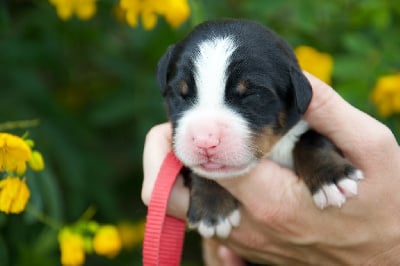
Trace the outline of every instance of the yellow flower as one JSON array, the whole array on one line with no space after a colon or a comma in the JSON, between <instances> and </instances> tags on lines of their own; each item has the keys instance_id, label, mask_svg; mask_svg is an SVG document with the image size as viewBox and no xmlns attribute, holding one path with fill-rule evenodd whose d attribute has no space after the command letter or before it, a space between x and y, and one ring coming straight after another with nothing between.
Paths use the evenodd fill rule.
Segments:
<instances>
[{"instance_id":1,"label":"yellow flower","mask_svg":"<svg viewBox=\"0 0 400 266\"><path fill-rule=\"evenodd\" d=\"M144 221L141 221L137 223L126 222L122 222L118 224L118 229L121 239L123 247L130 249L140 245L143 241L145 225Z\"/></svg>"},{"instance_id":2,"label":"yellow flower","mask_svg":"<svg viewBox=\"0 0 400 266\"><path fill-rule=\"evenodd\" d=\"M93 247L95 251L98 255L101 255L109 257L114 257L120 252L122 245L120 236L115 226L109 225L104 225L99 228L95 235L93 239Z\"/></svg>"},{"instance_id":3,"label":"yellow flower","mask_svg":"<svg viewBox=\"0 0 400 266\"><path fill-rule=\"evenodd\" d=\"M0 133L0 171L15 171L19 174L23 174L26 170L26 162L31 159L31 150L29 146L25 142L22 138L6 133Z\"/></svg>"},{"instance_id":4,"label":"yellow flower","mask_svg":"<svg viewBox=\"0 0 400 266\"><path fill-rule=\"evenodd\" d=\"M396 74L383 76L378 79L374 88L371 94L371 98L375 105L377 106L379 114L383 117L387 117L395 113L400 113L400 73Z\"/></svg>"},{"instance_id":5,"label":"yellow flower","mask_svg":"<svg viewBox=\"0 0 400 266\"><path fill-rule=\"evenodd\" d=\"M138 24L139 17L141 17L141 21L143 26L145 30L150 30L154 28L157 22L157 15L164 16L167 22L173 27L178 27L187 20L190 15L190 9L187 0L120 0L120 8L125 11L126 15L126 20L129 25L135 28Z\"/></svg>"},{"instance_id":6,"label":"yellow flower","mask_svg":"<svg viewBox=\"0 0 400 266\"><path fill-rule=\"evenodd\" d=\"M331 84L331 79L333 68L333 61L332 56L326 53L322 53L318 51L312 47L306 46L300 46L295 49L295 53L301 68L312 74L328 84Z\"/></svg>"},{"instance_id":7,"label":"yellow flower","mask_svg":"<svg viewBox=\"0 0 400 266\"><path fill-rule=\"evenodd\" d=\"M13 214L21 213L25 208L30 196L30 192L28 187L26 184L25 180L21 180L20 178L16 177L8 177L0 181L0 211L7 213L15 213Z\"/></svg>"},{"instance_id":8,"label":"yellow flower","mask_svg":"<svg viewBox=\"0 0 400 266\"><path fill-rule=\"evenodd\" d=\"M137 27L140 14L141 16L143 26L146 30L150 30L154 28L157 22L158 5L158 0L120 0L120 6L122 10L125 10L126 14L126 20L129 25L133 27Z\"/></svg>"},{"instance_id":9,"label":"yellow flower","mask_svg":"<svg viewBox=\"0 0 400 266\"><path fill-rule=\"evenodd\" d=\"M79 19L85 20L89 19L95 14L96 10L96 3L95 5L96 0L49 0L51 4L52 4L56 7L58 16L62 19L65 20L69 19L74 13L76 14Z\"/></svg>"},{"instance_id":10,"label":"yellow flower","mask_svg":"<svg viewBox=\"0 0 400 266\"><path fill-rule=\"evenodd\" d=\"M78 234L72 232L67 228L63 228L59 233L58 238L61 254L61 261L62 265L73 266L78 266L83 264L85 260L84 243L83 238Z\"/></svg>"},{"instance_id":11,"label":"yellow flower","mask_svg":"<svg viewBox=\"0 0 400 266\"><path fill-rule=\"evenodd\" d=\"M37 171L42 171L44 168L45 167L44 162L42 155L39 151L33 150L35 151L32 151L31 159L29 161L29 165L32 170Z\"/></svg>"},{"instance_id":12,"label":"yellow flower","mask_svg":"<svg viewBox=\"0 0 400 266\"><path fill-rule=\"evenodd\" d=\"M163 14L166 20L172 27L176 28L180 26L182 24L189 18L190 14L190 8L187 2L188 1L176 0L167 0L166 3L168 3Z\"/></svg>"}]
</instances>

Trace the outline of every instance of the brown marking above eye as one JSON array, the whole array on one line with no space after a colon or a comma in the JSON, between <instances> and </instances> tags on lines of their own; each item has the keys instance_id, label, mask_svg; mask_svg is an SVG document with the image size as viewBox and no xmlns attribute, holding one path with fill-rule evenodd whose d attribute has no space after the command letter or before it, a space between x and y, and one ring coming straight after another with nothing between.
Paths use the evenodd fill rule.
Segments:
<instances>
[{"instance_id":1,"label":"brown marking above eye","mask_svg":"<svg viewBox=\"0 0 400 266\"><path fill-rule=\"evenodd\" d=\"M182 96L186 96L188 93L189 89L188 85L186 81L182 80L179 85L179 89L180 93Z\"/></svg>"},{"instance_id":2,"label":"brown marking above eye","mask_svg":"<svg viewBox=\"0 0 400 266\"><path fill-rule=\"evenodd\" d=\"M236 91L239 95L243 95L247 90L249 86L249 82L246 80L243 80L239 81L236 87Z\"/></svg>"}]
</instances>

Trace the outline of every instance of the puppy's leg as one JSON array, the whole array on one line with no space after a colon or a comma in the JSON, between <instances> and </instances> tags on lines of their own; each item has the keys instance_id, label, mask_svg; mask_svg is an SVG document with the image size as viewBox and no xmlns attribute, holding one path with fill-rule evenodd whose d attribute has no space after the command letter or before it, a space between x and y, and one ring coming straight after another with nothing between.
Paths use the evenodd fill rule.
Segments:
<instances>
[{"instance_id":1,"label":"puppy's leg","mask_svg":"<svg viewBox=\"0 0 400 266\"><path fill-rule=\"evenodd\" d=\"M296 172L303 178L306 184L312 193L315 204L322 209L330 205L340 207L346 200L346 198L351 197L357 194L358 185L358 181L363 178L362 172L354 167L350 163L343 155L339 149L327 138L312 130L309 130L302 135L296 145L293 152Z\"/></svg>"},{"instance_id":2,"label":"puppy's leg","mask_svg":"<svg viewBox=\"0 0 400 266\"><path fill-rule=\"evenodd\" d=\"M214 181L200 177L189 171L188 171L182 175L184 175L186 183L190 189L190 201L187 216L189 227L198 229L199 233L204 237L211 237L215 235L224 238L228 236L232 228L238 226L240 221L240 214L238 208L239 203L230 193Z\"/></svg>"}]
</instances>

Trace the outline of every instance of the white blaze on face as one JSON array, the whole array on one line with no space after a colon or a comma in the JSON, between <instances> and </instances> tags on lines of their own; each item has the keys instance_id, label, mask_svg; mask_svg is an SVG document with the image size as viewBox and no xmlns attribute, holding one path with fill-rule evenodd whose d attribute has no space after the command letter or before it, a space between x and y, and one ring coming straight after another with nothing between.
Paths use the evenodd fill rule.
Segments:
<instances>
[{"instance_id":1,"label":"white blaze on face","mask_svg":"<svg viewBox=\"0 0 400 266\"><path fill-rule=\"evenodd\" d=\"M209 39L199 44L199 52L193 56L194 68L194 77L197 95L195 103L182 117L178 122L174 137L174 146L176 154L184 164L200 175L210 178L222 178L240 175L248 171L255 163L250 141L251 133L244 118L225 104L224 100L228 69L231 57L236 48L234 41L231 37Z\"/></svg>"},{"instance_id":2,"label":"white blaze on face","mask_svg":"<svg viewBox=\"0 0 400 266\"><path fill-rule=\"evenodd\" d=\"M203 106L208 106L212 107L219 106L221 107L223 104L225 88L227 77L227 72L230 61L231 55L235 51L236 47L233 40L229 37L219 38L203 42L199 46L199 52L194 61L195 71L195 79L198 90L198 96L199 104Z\"/></svg>"}]
</instances>

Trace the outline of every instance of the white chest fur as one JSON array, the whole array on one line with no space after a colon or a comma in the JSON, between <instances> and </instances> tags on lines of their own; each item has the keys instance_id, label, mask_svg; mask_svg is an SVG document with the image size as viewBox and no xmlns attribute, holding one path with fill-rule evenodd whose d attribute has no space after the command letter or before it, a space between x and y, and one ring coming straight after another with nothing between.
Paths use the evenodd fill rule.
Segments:
<instances>
[{"instance_id":1,"label":"white chest fur","mask_svg":"<svg viewBox=\"0 0 400 266\"><path fill-rule=\"evenodd\" d=\"M281 138L273 147L271 151L267 154L267 158L268 158L281 165L282 166L292 169L294 169L293 150L296 143L299 139L299 137L309 129L308 123L302 119Z\"/></svg>"}]
</instances>

